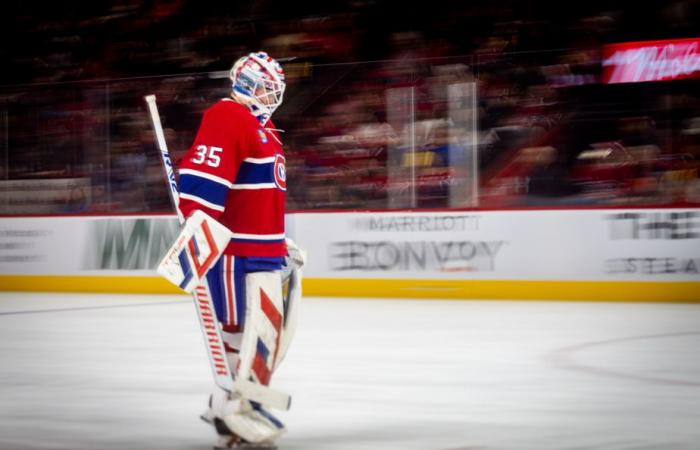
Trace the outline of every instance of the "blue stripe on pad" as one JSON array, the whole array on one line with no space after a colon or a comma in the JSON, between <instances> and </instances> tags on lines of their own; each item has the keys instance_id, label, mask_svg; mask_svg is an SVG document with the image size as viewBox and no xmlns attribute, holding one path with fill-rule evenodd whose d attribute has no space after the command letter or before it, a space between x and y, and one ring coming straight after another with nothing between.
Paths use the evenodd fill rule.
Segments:
<instances>
[{"instance_id":1,"label":"blue stripe on pad","mask_svg":"<svg viewBox=\"0 0 700 450\"><path fill-rule=\"evenodd\" d=\"M182 281L179 286L182 290L187 285L193 276L192 270L187 257L187 253L186 249L183 249L178 256L178 260L183 271L184 277L183 281Z\"/></svg>"},{"instance_id":2,"label":"blue stripe on pad","mask_svg":"<svg viewBox=\"0 0 700 450\"><path fill-rule=\"evenodd\" d=\"M258 354L262 357L264 361L267 361L269 354L269 350L264 343L260 338L258 338L257 343L256 350Z\"/></svg>"},{"instance_id":3,"label":"blue stripe on pad","mask_svg":"<svg viewBox=\"0 0 700 450\"><path fill-rule=\"evenodd\" d=\"M250 401L251 406L268 420L276 427L279 429L283 429L284 425L275 417L270 413L264 409L262 407L259 403Z\"/></svg>"}]
</instances>

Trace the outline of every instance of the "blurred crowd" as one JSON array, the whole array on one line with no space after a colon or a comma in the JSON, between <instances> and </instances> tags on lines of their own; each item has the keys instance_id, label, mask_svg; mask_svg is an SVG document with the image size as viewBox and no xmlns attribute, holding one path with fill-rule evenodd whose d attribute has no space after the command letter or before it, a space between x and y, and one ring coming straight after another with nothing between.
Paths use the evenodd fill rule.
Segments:
<instances>
[{"instance_id":1,"label":"blurred crowd","mask_svg":"<svg viewBox=\"0 0 700 450\"><path fill-rule=\"evenodd\" d=\"M281 4L271 1L232 2L226 6L181 0L157 1L136 0L123 2L100 2L71 9L70 5L17 3L10 6L12 21L6 25L2 55L9 70L0 71L0 108L3 143L0 161L0 212L160 212L172 209L142 95L156 93L170 151L176 161L191 143L203 110L230 91L226 71L238 56L261 48L283 61L288 83L285 102L273 118L276 127L283 129L287 162L289 210L495 207L700 204L700 79L606 85L601 78L601 49L606 43L699 37L700 0L650 2L643 7L598 1L556 6L546 2L442 2L431 9L388 1L300 2ZM26 194L46 189L37 180L76 180L47 195Z\"/></svg>"}]
</instances>

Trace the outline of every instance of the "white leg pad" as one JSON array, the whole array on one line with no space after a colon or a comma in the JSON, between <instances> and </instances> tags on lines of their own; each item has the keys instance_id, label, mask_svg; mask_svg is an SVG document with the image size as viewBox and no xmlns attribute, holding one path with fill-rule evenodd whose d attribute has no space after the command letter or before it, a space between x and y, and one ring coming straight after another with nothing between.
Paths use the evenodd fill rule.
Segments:
<instances>
[{"instance_id":1,"label":"white leg pad","mask_svg":"<svg viewBox=\"0 0 700 450\"><path fill-rule=\"evenodd\" d=\"M262 385L268 385L274 368L280 346L280 341L282 332L284 308L282 296L281 273L276 272L256 272L246 275L246 315L240 353L240 362L235 371L235 378L243 380L251 379Z\"/></svg>"},{"instance_id":2,"label":"white leg pad","mask_svg":"<svg viewBox=\"0 0 700 450\"><path fill-rule=\"evenodd\" d=\"M285 313L290 314L291 302L288 295L286 308L283 293L281 272L256 272L246 275L246 316L242 334L223 333L224 340L231 347L240 349L238 355L232 354L227 355L234 373L233 390L229 396L223 395L223 390L212 398L212 416L220 418L232 433L251 443L271 443L285 431L284 425L262 407L289 409L291 399L288 394L272 389L268 386L273 372L281 357L280 351L286 351L288 341L282 346L285 331L289 326L293 335L294 323L286 320ZM300 277L292 280L296 288L300 288Z\"/></svg>"},{"instance_id":3,"label":"white leg pad","mask_svg":"<svg viewBox=\"0 0 700 450\"><path fill-rule=\"evenodd\" d=\"M306 258L306 252L298 247L292 239L286 238L288 254L286 258L286 265L282 271L282 276L283 296L285 308L284 321L276 365L276 368L285 357L288 349L294 337L296 329L299 306L301 301L302 291L301 282L303 277L301 268L305 265Z\"/></svg>"},{"instance_id":4,"label":"white leg pad","mask_svg":"<svg viewBox=\"0 0 700 450\"><path fill-rule=\"evenodd\" d=\"M227 362L232 374L234 374L237 366L238 366L240 347L241 349L242 333L239 332L233 333L225 331L222 331L222 339L225 344L234 351L226 350L226 356Z\"/></svg>"},{"instance_id":5,"label":"white leg pad","mask_svg":"<svg viewBox=\"0 0 700 450\"><path fill-rule=\"evenodd\" d=\"M281 272L274 272L256 272L246 275L246 315L239 355L239 360L234 372L234 390L245 399L257 402L264 406L281 409L289 409L291 400L288 394L267 387L277 362L284 319L284 304L282 296Z\"/></svg>"},{"instance_id":6,"label":"white leg pad","mask_svg":"<svg viewBox=\"0 0 700 450\"><path fill-rule=\"evenodd\" d=\"M290 273L283 282L283 292L285 300L285 309L284 324L282 330L282 335L280 341L280 346L276 362L275 369L285 357L296 332L297 320L301 299L301 288L302 272L300 268L293 268Z\"/></svg>"}]
</instances>

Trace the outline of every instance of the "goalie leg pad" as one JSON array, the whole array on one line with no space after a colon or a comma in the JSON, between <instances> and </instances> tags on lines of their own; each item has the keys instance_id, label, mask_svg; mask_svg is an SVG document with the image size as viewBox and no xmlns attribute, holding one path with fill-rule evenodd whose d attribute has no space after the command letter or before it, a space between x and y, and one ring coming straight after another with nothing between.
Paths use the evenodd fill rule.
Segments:
<instances>
[{"instance_id":1,"label":"goalie leg pad","mask_svg":"<svg viewBox=\"0 0 700 450\"><path fill-rule=\"evenodd\" d=\"M218 385L247 399L272 408L289 409L290 403L289 395L266 386L274 368L275 355L279 346L277 341L279 333L274 330L261 334L259 317L261 305L266 308L263 314L281 310L281 287L279 279L279 271L248 273L252 270L281 268L282 258L247 258L224 255L218 264L206 277L206 284L210 286L212 301L217 317L222 324L220 331L230 372L228 383L221 381ZM269 287L262 290L270 291L262 304L258 285L251 290L246 285L249 278L265 278L264 273L278 281L268 280ZM252 335L248 339L255 344L252 351L244 352L246 332ZM241 360L249 363L243 374L239 376ZM250 317L255 317L253 327L247 327ZM269 295L277 299L274 305L270 303ZM257 311L251 314L249 304ZM274 333L273 338L267 337L269 333Z\"/></svg>"},{"instance_id":2,"label":"goalie leg pad","mask_svg":"<svg viewBox=\"0 0 700 450\"><path fill-rule=\"evenodd\" d=\"M238 327L230 326L222 326L222 337L224 344L227 359L229 366L233 372L238 365L240 348L241 348L242 332L240 332Z\"/></svg>"},{"instance_id":3,"label":"goalie leg pad","mask_svg":"<svg viewBox=\"0 0 700 450\"><path fill-rule=\"evenodd\" d=\"M284 320L277 359L275 365L275 369L285 357L296 331L297 320L301 299L301 288L302 272L300 268L292 268L290 272L283 272L283 277L287 276L282 282L284 309Z\"/></svg>"},{"instance_id":4,"label":"goalie leg pad","mask_svg":"<svg viewBox=\"0 0 700 450\"><path fill-rule=\"evenodd\" d=\"M281 275L279 270L273 271L251 272L246 275L246 313L238 363L234 371L234 388L244 399L257 402L267 407L282 409L289 409L291 399L289 395L273 389L268 386L277 362L284 318L284 309L282 296ZM260 267L260 261L254 260L253 267ZM280 258L277 264L279 268L282 263Z\"/></svg>"},{"instance_id":5,"label":"goalie leg pad","mask_svg":"<svg viewBox=\"0 0 700 450\"><path fill-rule=\"evenodd\" d=\"M302 295L301 283L302 279L302 269L306 260L306 255L305 251L301 250L292 239L286 238L288 254L285 261L285 266L282 270L282 283L284 307L284 322L276 366L279 365L284 358L295 334L299 307Z\"/></svg>"},{"instance_id":6,"label":"goalie leg pad","mask_svg":"<svg viewBox=\"0 0 700 450\"><path fill-rule=\"evenodd\" d=\"M231 398L224 406L221 417L225 425L236 435L251 443L272 442L285 431L284 425L260 404L249 400L253 397L269 400L270 405L284 409L289 407L288 396L273 390L268 387L277 360L284 319L284 302L282 296L282 287L281 272L277 271L251 272L246 274L245 281L246 309L238 363L234 371L236 393L232 393Z\"/></svg>"},{"instance_id":7,"label":"goalie leg pad","mask_svg":"<svg viewBox=\"0 0 700 450\"><path fill-rule=\"evenodd\" d=\"M282 295L282 288L281 275L279 271L272 272L257 272L249 273L246 278L247 307L244 332L241 347L239 365L235 372L235 377L244 380L251 379L257 383L264 385L268 385L278 357L284 317L284 305Z\"/></svg>"}]
</instances>

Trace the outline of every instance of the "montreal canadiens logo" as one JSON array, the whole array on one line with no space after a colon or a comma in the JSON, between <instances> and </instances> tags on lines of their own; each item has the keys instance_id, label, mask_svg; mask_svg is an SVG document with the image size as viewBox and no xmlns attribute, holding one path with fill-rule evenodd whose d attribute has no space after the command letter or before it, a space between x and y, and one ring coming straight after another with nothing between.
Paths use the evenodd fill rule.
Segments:
<instances>
[{"instance_id":1,"label":"montreal canadiens logo","mask_svg":"<svg viewBox=\"0 0 700 450\"><path fill-rule=\"evenodd\" d=\"M274 179L275 183L280 190L286 191L286 178L285 157L280 154L275 155L274 168Z\"/></svg>"}]
</instances>

